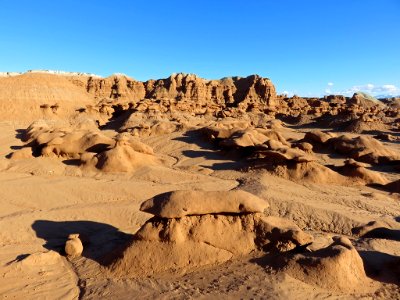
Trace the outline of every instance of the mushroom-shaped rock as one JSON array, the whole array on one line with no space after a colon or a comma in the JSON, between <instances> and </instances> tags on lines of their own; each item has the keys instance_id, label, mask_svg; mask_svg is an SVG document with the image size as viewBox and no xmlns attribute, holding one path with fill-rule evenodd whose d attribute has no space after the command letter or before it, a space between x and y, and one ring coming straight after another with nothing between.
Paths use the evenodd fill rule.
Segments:
<instances>
[{"instance_id":1,"label":"mushroom-shaped rock","mask_svg":"<svg viewBox=\"0 0 400 300\"><path fill-rule=\"evenodd\" d=\"M262 212L269 206L267 202L257 196L241 190L234 190L230 191L176 191L164 193L150 199L142 203L140 210L164 218L179 218L184 216L225 213L237 214Z\"/></svg>"},{"instance_id":2,"label":"mushroom-shaped rock","mask_svg":"<svg viewBox=\"0 0 400 300\"><path fill-rule=\"evenodd\" d=\"M212 214L185 216L178 218L164 218L154 217L148 220L137 232L126 248L118 248L101 262L116 276L143 276L165 271L181 269L185 271L200 266L218 264L240 255L246 255L257 249L287 251L299 246L307 246L313 238L302 231L290 221L275 217L269 217L265 219L261 213L247 213L245 214Z\"/></svg>"},{"instance_id":3,"label":"mushroom-shaped rock","mask_svg":"<svg viewBox=\"0 0 400 300\"><path fill-rule=\"evenodd\" d=\"M78 234L70 234L66 243L65 248L65 252L68 256L73 257L77 257L81 255L83 251L83 246Z\"/></svg>"}]
</instances>

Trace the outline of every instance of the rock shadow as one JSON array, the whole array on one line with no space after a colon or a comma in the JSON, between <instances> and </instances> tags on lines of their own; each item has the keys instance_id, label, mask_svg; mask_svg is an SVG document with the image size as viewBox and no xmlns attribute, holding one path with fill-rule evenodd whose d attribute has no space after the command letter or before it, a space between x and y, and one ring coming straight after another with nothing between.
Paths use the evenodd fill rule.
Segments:
<instances>
[{"instance_id":1,"label":"rock shadow","mask_svg":"<svg viewBox=\"0 0 400 300\"><path fill-rule=\"evenodd\" d=\"M84 250L82 256L99 262L102 256L116 248L124 245L132 239L132 235L121 232L115 227L108 224L91 221L62 221L36 220L32 225L32 229L36 232L36 236L46 241L43 246L47 249L56 251L63 255L65 254L64 249L65 244L70 234L79 233L84 247Z\"/></svg>"},{"instance_id":2,"label":"rock shadow","mask_svg":"<svg viewBox=\"0 0 400 300\"><path fill-rule=\"evenodd\" d=\"M386 283L395 284L399 284L399 277L400 267L396 271L396 266L400 265L400 257L377 251L365 250L363 251L358 251L360 256L363 261L365 271L368 277L381 282Z\"/></svg>"},{"instance_id":3,"label":"rock shadow","mask_svg":"<svg viewBox=\"0 0 400 300\"><path fill-rule=\"evenodd\" d=\"M201 129L196 129L194 130L189 130L185 132L182 136L174 138L173 140L184 142L188 144L194 144L198 146L202 149L213 150L219 150L219 149L215 143L213 143L207 140L204 134Z\"/></svg>"},{"instance_id":4,"label":"rock shadow","mask_svg":"<svg viewBox=\"0 0 400 300\"><path fill-rule=\"evenodd\" d=\"M400 241L400 230L391 229L383 227L378 227L380 228L375 228L362 235L362 238L369 238L386 239L396 241Z\"/></svg>"}]
</instances>

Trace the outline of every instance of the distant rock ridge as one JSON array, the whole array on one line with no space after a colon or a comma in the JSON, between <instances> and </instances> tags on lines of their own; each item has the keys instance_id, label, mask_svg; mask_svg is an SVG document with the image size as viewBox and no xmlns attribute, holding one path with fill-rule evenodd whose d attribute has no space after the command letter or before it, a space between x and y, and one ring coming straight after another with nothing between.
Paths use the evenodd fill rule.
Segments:
<instances>
[{"instance_id":1,"label":"distant rock ridge","mask_svg":"<svg viewBox=\"0 0 400 300\"><path fill-rule=\"evenodd\" d=\"M70 72L50 70L30 70L25 73L11 72L6 72L0 73L0 77L12 77L29 74L42 74L61 75L90 94L96 99L113 99L135 101L143 99L165 99L188 100L203 100L207 101L211 100L219 104L226 104L230 106L243 102L247 104L260 102L273 107L276 96L275 87L268 78L263 78L257 75L253 75L246 77L226 77L219 80L209 80L201 78L194 74L187 74L181 73L173 74L167 78L154 80L153 79L143 82L131 78L123 74L118 73L105 78L91 73ZM38 76L38 80L42 79Z\"/></svg>"},{"instance_id":2,"label":"distant rock ridge","mask_svg":"<svg viewBox=\"0 0 400 300\"><path fill-rule=\"evenodd\" d=\"M9 119L21 119L21 112L27 108L32 112L22 118L32 120L43 117L64 117L89 106L94 107L106 102L108 106L120 104L131 107L137 106L140 101L144 101L144 104L151 103L167 102L168 107L178 110L192 110L208 112L215 115L225 109L236 108L242 111L249 111L255 109L262 111L274 108L276 104L276 90L270 79L255 75L244 77L230 77L217 80L209 80L201 78L193 74L174 74L165 79L149 80L144 82L138 81L123 74L115 74L105 78L93 74L85 73L43 70L31 70L24 73L0 73L0 114ZM49 114L47 108L51 108Z\"/></svg>"},{"instance_id":3,"label":"distant rock ridge","mask_svg":"<svg viewBox=\"0 0 400 300\"><path fill-rule=\"evenodd\" d=\"M276 95L275 87L268 78L263 78L257 75L252 75L244 78L240 77L231 77L218 80L209 80L201 78L193 74L188 74L178 73L164 79L150 80L144 82L138 81L123 75L115 75L105 78L99 78L89 77L86 81L86 91L98 99L107 98L123 100L137 101L143 99L156 99L160 100L167 99L183 100L204 101L230 106L237 106L240 102L242 106L255 105L259 103L274 107ZM82 80L80 84L85 84Z\"/></svg>"},{"instance_id":4,"label":"distant rock ridge","mask_svg":"<svg viewBox=\"0 0 400 300\"><path fill-rule=\"evenodd\" d=\"M71 117L78 113L87 113L95 115L101 125L124 114L127 119L131 113L170 114L181 112L194 116L224 118L238 118L247 113L261 113L296 125L316 123L320 126L340 128L346 131L360 132L384 129L391 124L397 126L394 121L400 116L398 99L382 101L358 92L351 97L332 95L321 98L305 98L297 96L289 97L276 94L275 87L270 79L255 75L244 77L227 77L216 80L203 79L194 74L177 73L163 79L153 79L142 82L122 74L115 74L105 78L93 74L42 70L34 70L18 75L14 73L0 73L0 116L7 120L27 120L32 121L39 118L60 118ZM138 129L133 126L126 124L127 128Z\"/></svg>"}]
</instances>

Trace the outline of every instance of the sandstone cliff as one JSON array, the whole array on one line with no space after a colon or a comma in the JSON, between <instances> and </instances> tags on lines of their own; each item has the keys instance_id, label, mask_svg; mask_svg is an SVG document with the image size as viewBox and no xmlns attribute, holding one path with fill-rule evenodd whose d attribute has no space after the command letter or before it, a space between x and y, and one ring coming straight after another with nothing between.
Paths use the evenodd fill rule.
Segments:
<instances>
[{"instance_id":1,"label":"sandstone cliff","mask_svg":"<svg viewBox=\"0 0 400 300\"><path fill-rule=\"evenodd\" d=\"M165 99L174 100L182 100L210 102L231 106L244 105L262 103L269 106L273 106L276 95L275 87L269 79L254 75L245 78L237 77L224 78L220 80L207 80L199 77L193 74L180 74L174 74L165 79L151 80L144 82L137 81L124 75L113 75L106 78L86 77L74 77L69 79L75 84L85 88L88 93L92 95L97 99L115 99L123 101L131 101L135 102L142 99L154 99L161 100Z\"/></svg>"},{"instance_id":2,"label":"sandstone cliff","mask_svg":"<svg viewBox=\"0 0 400 300\"><path fill-rule=\"evenodd\" d=\"M53 118L71 116L78 111L98 106L98 103L109 103L106 105L134 105L147 98L147 103L166 101L179 110L190 108L206 109L211 107L212 113L226 108L235 107L244 111L256 108L263 110L274 107L276 96L275 87L269 79L254 75L245 78L237 77L224 78L220 80L206 80L192 74L174 74L165 79L153 80L141 82L121 74L103 78L89 74L53 72L40 71L9 75L0 77L0 115L7 120L21 119L32 120L40 118Z\"/></svg>"}]
</instances>

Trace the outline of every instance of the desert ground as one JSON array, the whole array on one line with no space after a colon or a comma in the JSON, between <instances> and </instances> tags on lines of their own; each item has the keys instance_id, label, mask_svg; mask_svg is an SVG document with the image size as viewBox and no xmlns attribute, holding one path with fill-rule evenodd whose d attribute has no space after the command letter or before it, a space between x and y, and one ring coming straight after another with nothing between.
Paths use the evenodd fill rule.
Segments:
<instances>
[{"instance_id":1,"label":"desert ground","mask_svg":"<svg viewBox=\"0 0 400 300\"><path fill-rule=\"evenodd\" d=\"M229 77L218 80L206 80L190 74L173 74L169 78L141 82L121 74L103 78L91 74L33 71L21 74L4 73L0 78L0 297L6 299L280 299L400 299L400 98L377 100L362 92L350 97L335 95L319 98L277 95L272 81L255 75L244 78Z\"/></svg>"}]
</instances>

